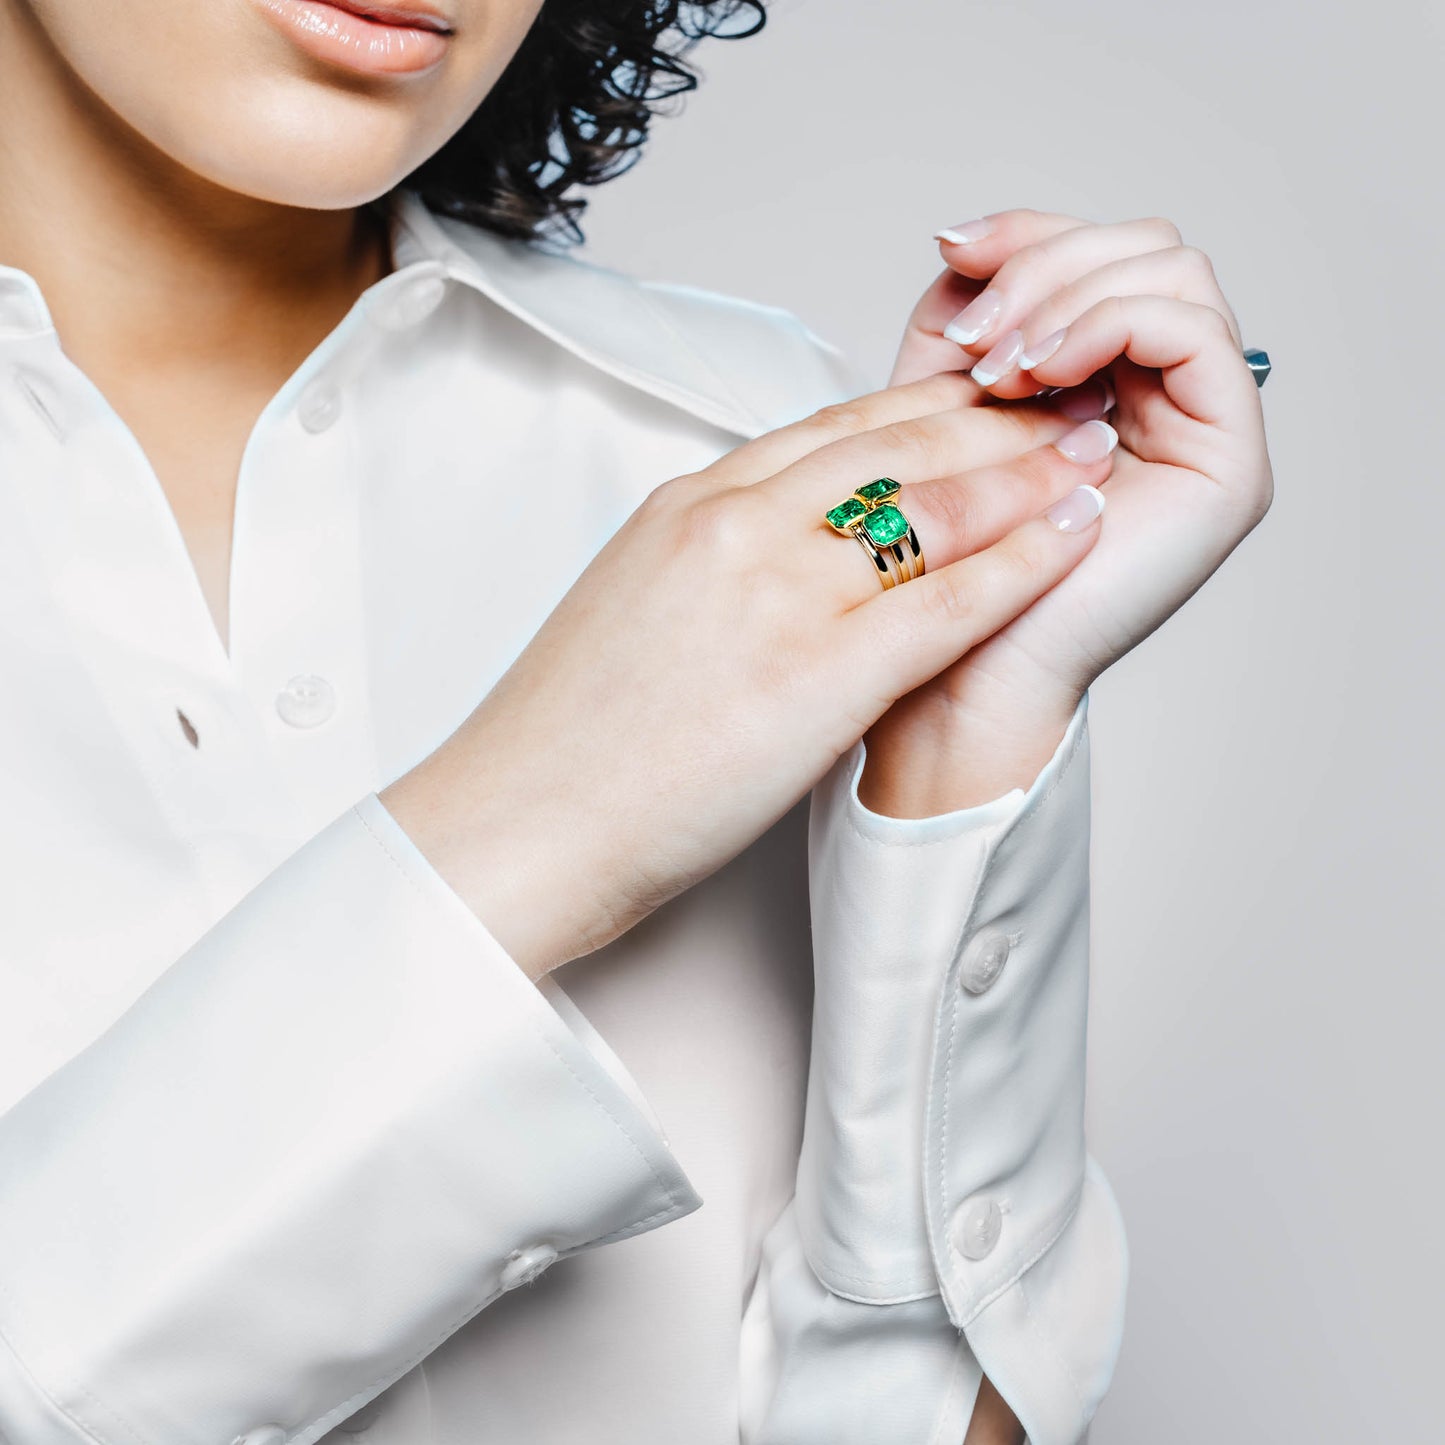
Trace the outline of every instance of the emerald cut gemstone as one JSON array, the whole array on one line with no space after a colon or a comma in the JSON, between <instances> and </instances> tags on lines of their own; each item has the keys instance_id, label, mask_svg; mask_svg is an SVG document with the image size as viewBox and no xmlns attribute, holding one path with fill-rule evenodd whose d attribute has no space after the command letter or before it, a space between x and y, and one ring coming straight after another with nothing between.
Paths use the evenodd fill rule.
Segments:
<instances>
[{"instance_id":1,"label":"emerald cut gemstone","mask_svg":"<svg viewBox=\"0 0 1445 1445\"><path fill-rule=\"evenodd\" d=\"M864 529L871 540L879 547L889 546L905 538L909 530L909 522L895 505L885 503L869 512L863 524Z\"/></svg>"},{"instance_id":2,"label":"emerald cut gemstone","mask_svg":"<svg viewBox=\"0 0 1445 1445\"><path fill-rule=\"evenodd\" d=\"M883 477L874 480L855 490L855 495L870 504L882 501L897 494L901 490L899 482L891 478Z\"/></svg>"},{"instance_id":3,"label":"emerald cut gemstone","mask_svg":"<svg viewBox=\"0 0 1445 1445\"><path fill-rule=\"evenodd\" d=\"M825 513L826 520L836 529L842 531L868 511L867 507L855 497L851 497Z\"/></svg>"}]
</instances>

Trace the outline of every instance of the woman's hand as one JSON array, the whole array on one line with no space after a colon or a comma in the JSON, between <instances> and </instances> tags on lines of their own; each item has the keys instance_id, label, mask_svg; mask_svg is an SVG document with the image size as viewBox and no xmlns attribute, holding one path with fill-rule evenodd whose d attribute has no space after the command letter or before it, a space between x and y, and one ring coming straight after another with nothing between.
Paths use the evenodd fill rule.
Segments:
<instances>
[{"instance_id":1,"label":"woman's hand","mask_svg":"<svg viewBox=\"0 0 1445 1445\"><path fill-rule=\"evenodd\" d=\"M1108 382L1118 402L1110 418L1121 439L1107 487L1108 519L1098 546L1056 586L922 689L905 698L869 731L860 798L877 811L915 817L971 805L1028 782L1052 751L1083 692L1104 670L1152 632L1199 588L1269 509L1273 486L1258 389L1242 356L1240 331L1204 253L1183 243L1175 226L1158 218L1107 226L1019 209L939 233L949 269L934 283L912 314L891 384L973 363L973 402L983 409L1096 377Z\"/></svg>"},{"instance_id":2,"label":"woman's hand","mask_svg":"<svg viewBox=\"0 0 1445 1445\"><path fill-rule=\"evenodd\" d=\"M440 872L532 978L602 945L736 854L786 812L894 701L950 665L1060 581L1094 545L1101 528L1076 508L1110 472L1107 454L1087 459L1067 440L1076 424L1051 405L973 408L968 378L944 374L867 395L752 440L704 469L656 488L601 550L490 694L447 743L380 796ZM830 530L822 514L860 485L884 474L904 484L899 502L920 535L927 574L885 591L859 543ZM1068 531L1040 514L1063 499L1074 503Z\"/></svg>"}]
</instances>

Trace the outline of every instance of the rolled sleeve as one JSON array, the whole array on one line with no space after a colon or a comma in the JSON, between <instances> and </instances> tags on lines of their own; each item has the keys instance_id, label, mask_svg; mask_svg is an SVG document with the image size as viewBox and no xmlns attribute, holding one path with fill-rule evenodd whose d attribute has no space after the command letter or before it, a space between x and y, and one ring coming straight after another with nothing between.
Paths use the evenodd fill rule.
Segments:
<instances>
[{"instance_id":1,"label":"rolled sleeve","mask_svg":"<svg viewBox=\"0 0 1445 1445\"><path fill-rule=\"evenodd\" d=\"M0 1337L10 1357L0 1372L0 1433L37 1445L212 1445L268 1429L289 1445L308 1445L394 1381L497 1296L558 1258L659 1227L701 1205L633 1079L558 990L534 986L371 793L305 844L195 944L106 1032L0 1118Z\"/></svg>"}]
</instances>

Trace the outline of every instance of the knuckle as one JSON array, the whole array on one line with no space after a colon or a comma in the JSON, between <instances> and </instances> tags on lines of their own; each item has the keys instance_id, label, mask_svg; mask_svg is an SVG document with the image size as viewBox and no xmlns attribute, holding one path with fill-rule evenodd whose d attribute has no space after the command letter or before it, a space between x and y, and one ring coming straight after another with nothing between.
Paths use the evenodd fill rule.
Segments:
<instances>
[{"instance_id":1,"label":"knuckle","mask_svg":"<svg viewBox=\"0 0 1445 1445\"><path fill-rule=\"evenodd\" d=\"M696 551L736 558L745 554L755 530L748 513L747 499L741 489L695 497L686 504L669 510L675 548L684 552Z\"/></svg>"},{"instance_id":2,"label":"knuckle","mask_svg":"<svg viewBox=\"0 0 1445 1445\"><path fill-rule=\"evenodd\" d=\"M872 410L866 398L856 397L833 402L818 409L808 418L806 424L829 436L848 435L872 429Z\"/></svg>"},{"instance_id":3,"label":"knuckle","mask_svg":"<svg viewBox=\"0 0 1445 1445\"><path fill-rule=\"evenodd\" d=\"M909 418L891 423L882 430L882 437L889 449L898 452L910 463L917 463L925 475L930 474L928 469L935 468L944 450L937 425L928 418Z\"/></svg>"},{"instance_id":4,"label":"knuckle","mask_svg":"<svg viewBox=\"0 0 1445 1445\"><path fill-rule=\"evenodd\" d=\"M1042 527L1023 527L1011 539L1006 551L1009 568L1020 581L1022 590L1034 597L1052 583L1057 566L1058 548L1050 545Z\"/></svg>"},{"instance_id":5,"label":"knuckle","mask_svg":"<svg viewBox=\"0 0 1445 1445\"><path fill-rule=\"evenodd\" d=\"M1026 406L1006 405L984 407L990 427L1006 434L1006 440L1017 444L1017 451L1021 453L1037 447L1040 440L1038 413Z\"/></svg>"},{"instance_id":6,"label":"knuckle","mask_svg":"<svg viewBox=\"0 0 1445 1445\"><path fill-rule=\"evenodd\" d=\"M1272 469L1267 466L1252 496L1252 507L1250 513L1250 523L1251 529L1259 524L1269 512L1274 498L1274 485Z\"/></svg>"},{"instance_id":7,"label":"knuckle","mask_svg":"<svg viewBox=\"0 0 1445 1445\"><path fill-rule=\"evenodd\" d=\"M921 403L935 411L954 410L968 403L975 387L964 369L934 373L919 381L908 384L908 390L915 392Z\"/></svg>"},{"instance_id":8,"label":"knuckle","mask_svg":"<svg viewBox=\"0 0 1445 1445\"><path fill-rule=\"evenodd\" d=\"M1022 287L1026 290L1043 263L1046 255L1045 243L1035 242L1020 247L1000 266L992 282L1001 289Z\"/></svg>"},{"instance_id":9,"label":"knuckle","mask_svg":"<svg viewBox=\"0 0 1445 1445\"><path fill-rule=\"evenodd\" d=\"M938 523L942 532L949 537L969 539L978 535L983 520L978 496L972 488L955 482L933 480L917 484L917 496L924 512Z\"/></svg>"},{"instance_id":10,"label":"knuckle","mask_svg":"<svg viewBox=\"0 0 1445 1445\"><path fill-rule=\"evenodd\" d=\"M719 488L716 480L702 473L685 473L671 478L657 486L645 496L639 510L645 510L652 514L665 514L684 508L696 500L714 494Z\"/></svg>"},{"instance_id":11,"label":"knuckle","mask_svg":"<svg viewBox=\"0 0 1445 1445\"><path fill-rule=\"evenodd\" d=\"M1175 246L1182 244L1182 233L1176 224L1167 218L1160 216L1153 216L1145 219L1143 225L1163 239L1166 245Z\"/></svg>"},{"instance_id":12,"label":"knuckle","mask_svg":"<svg viewBox=\"0 0 1445 1445\"><path fill-rule=\"evenodd\" d=\"M971 618L977 610L976 586L970 574L956 568L946 568L933 575L932 584L923 587L920 599L924 613L933 622L952 627Z\"/></svg>"},{"instance_id":13,"label":"knuckle","mask_svg":"<svg viewBox=\"0 0 1445 1445\"><path fill-rule=\"evenodd\" d=\"M1074 478L1081 470L1078 463L1072 461L1052 445L1046 445L1020 455L1010 466L1011 478L1024 496L1025 503L1037 511L1048 505L1057 491L1061 479Z\"/></svg>"},{"instance_id":14,"label":"knuckle","mask_svg":"<svg viewBox=\"0 0 1445 1445\"><path fill-rule=\"evenodd\" d=\"M1208 254L1200 248L1192 245L1183 245L1178 248L1180 252L1180 259L1191 273L1212 284L1216 279L1213 263Z\"/></svg>"},{"instance_id":15,"label":"knuckle","mask_svg":"<svg viewBox=\"0 0 1445 1445\"><path fill-rule=\"evenodd\" d=\"M1205 312L1204 323L1212 332L1216 340L1234 349L1234 335L1228 318L1219 310L1212 306L1202 304L1201 309Z\"/></svg>"}]
</instances>

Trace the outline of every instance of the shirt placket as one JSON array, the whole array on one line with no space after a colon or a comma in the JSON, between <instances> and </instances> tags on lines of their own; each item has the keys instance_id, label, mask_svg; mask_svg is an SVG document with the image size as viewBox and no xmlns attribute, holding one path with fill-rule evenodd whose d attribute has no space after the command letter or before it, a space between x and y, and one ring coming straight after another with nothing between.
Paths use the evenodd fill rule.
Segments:
<instances>
[{"instance_id":1,"label":"shirt placket","mask_svg":"<svg viewBox=\"0 0 1445 1445\"><path fill-rule=\"evenodd\" d=\"M372 287L267 405L249 437L238 476L229 585L230 650L222 646L175 515L140 444L98 390L64 354L34 283L16 271L0 274L0 382L8 428L7 488L39 539L54 602L132 757L179 836L188 839L212 915L227 908L320 827L378 784L369 709L359 497L367 450L351 387L390 333L416 325L437 305L446 286L436 262L419 261Z\"/></svg>"},{"instance_id":2,"label":"shirt placket","mask_svg":"<svg viewBox=\"0 0 1445 1445\"><path fill-rule=\"evenodd\" d=\"M361 415L359 382L364 372L391 364L388 346L401 335L424 323L443 300L449 283L441 264L425 258L403 267L370 287L336 330L294 375L262 415L245 452L239 482L231 580L233 680L260 719L273 765L302 809L301 832L306 837L380 783L372 724L366 639L365 548L361 519L364 485L374 481L367 441L370 428L405 424L405 419Z\"/></svg>"}]
</instances>

